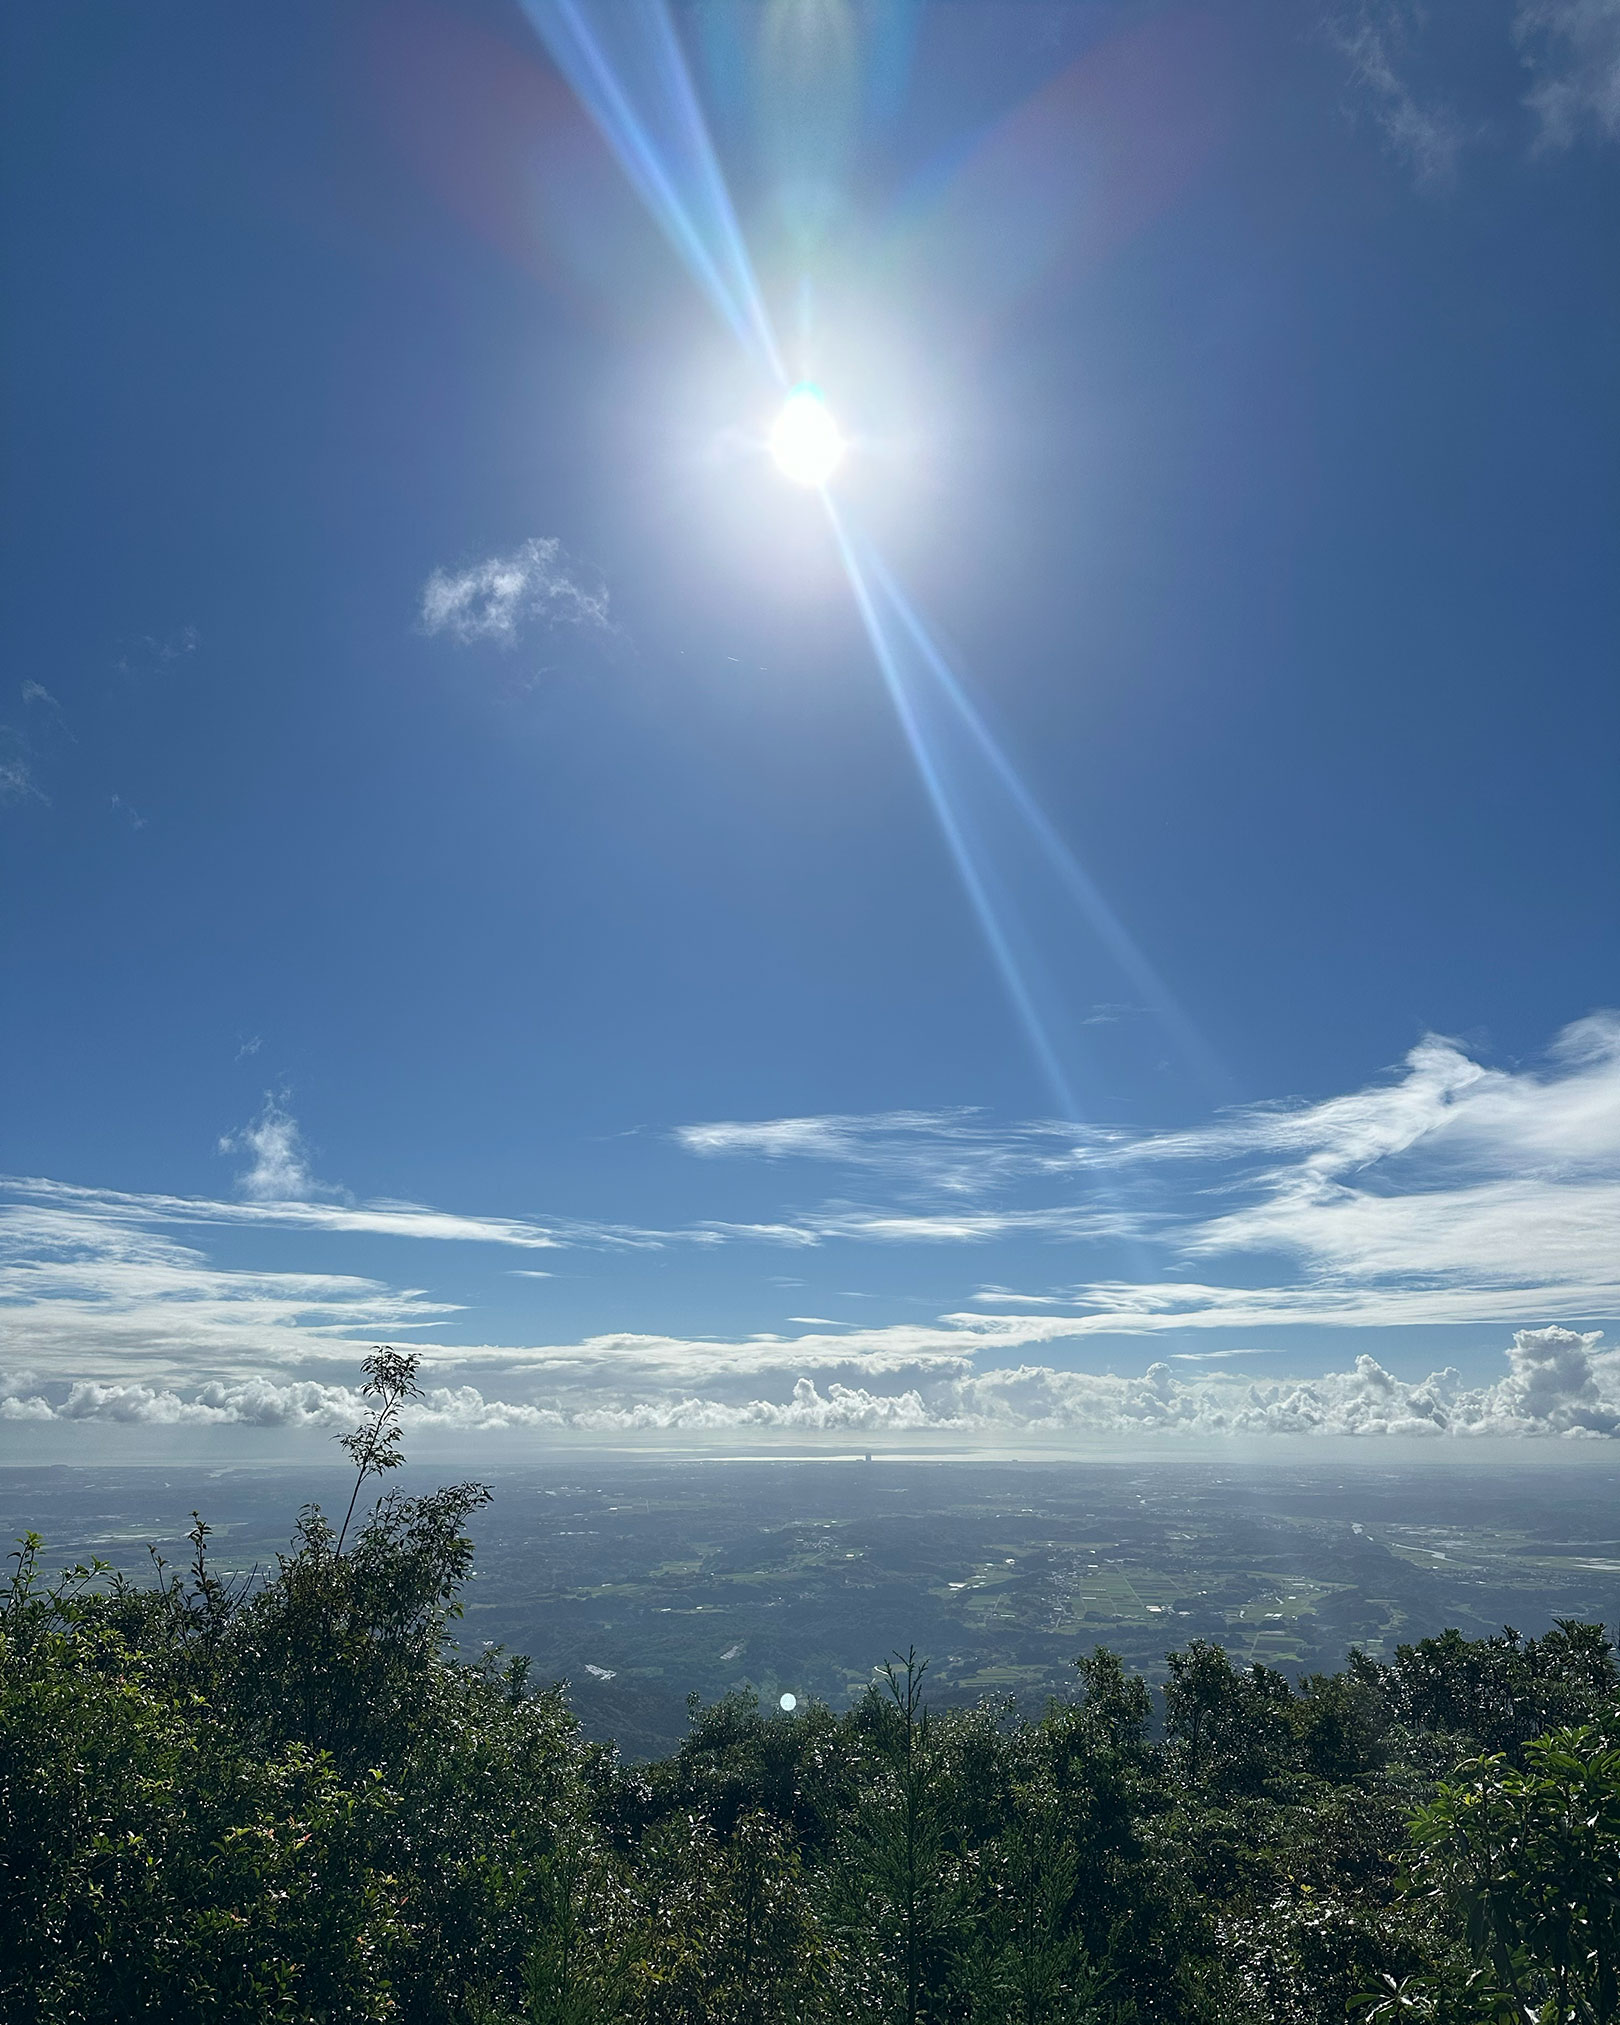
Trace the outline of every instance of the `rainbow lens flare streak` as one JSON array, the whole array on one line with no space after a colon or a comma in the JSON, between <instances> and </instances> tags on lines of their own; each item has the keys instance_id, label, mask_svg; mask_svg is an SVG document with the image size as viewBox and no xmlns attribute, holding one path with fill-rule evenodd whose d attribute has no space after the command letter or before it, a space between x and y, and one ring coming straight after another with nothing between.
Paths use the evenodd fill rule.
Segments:
<instances>
[{"instance_id":1,"label":"rainbow lens flare streak","mask_svg":"<svg viewBox=\"0 0 1620 2025\"><path fill-rule=\"evenodd\" d=\"M829 518L865 631L956 868L1036 1061L1065 1117L1078 1116L1061 1062L992 895L990 871L981 864L969 830L947 788L945 772L928 737L898 641L884 621L856 548L833 501L825 495Z\"/></svg>"},{"instance_id":2,"label":"rainbow lens flare streak","mask_svg":"<svg viewBox=\"0 0 1620 2025\"><path fill-rule=\"evenodd\" d=\"M682 261L744 348L784 386L788 378L674 24L665 0L616 0L592 20L578 0L522 0L525 14L619 161L621 168Z\"/></svg>"},{"instance_id":3,"label":"rainbow lens flare streak","mask_svg":"<svg viewBox=\"0 0 1620 2025\"><path fill-rule=\"evenodd\" d=\"M916 611L879 558L869 552L866 566L912 645L1003 788L1063 886L1126 977L1177 1044L1187 1062L1213 1091L1223 1088L1226 1073L1030 791L928 633Z\"/></svg>"},{"instance_id":4,"label":"rainbow lens flare streak","mask_svg":"<svg viewBox=\"0 0 1620 2025\"><path fill-rule=\"evenodd\" d=\"M820 474L791 473L822 497L864 630L965 892L1038 1068L1066 1118L1079 1116L1053 1030L1075 1022L1042 1014L1041 966L1027 948L994 853L970 813L984 798L976 785L953 784L945 733L934 724L927 699L940 700L967 736L966 752L997 783L1013 813L1111 958L1204 1081L1217 1090L1224 1080L1219 1066L1034 797L883 562L848 527ZM522 0L524 11L663 233L749 357L787 390L789 379L667 0L618 0L594 9L577 0Z\"/></svg>"}]
</instances>

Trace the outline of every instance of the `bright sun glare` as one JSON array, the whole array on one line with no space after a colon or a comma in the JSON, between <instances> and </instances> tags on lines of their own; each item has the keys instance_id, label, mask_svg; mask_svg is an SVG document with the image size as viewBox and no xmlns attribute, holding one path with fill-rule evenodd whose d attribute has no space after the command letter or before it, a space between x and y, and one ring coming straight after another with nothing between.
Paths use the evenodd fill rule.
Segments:
<instances>
[{"instance_id":1,"label":"bright sun glare","mask_svg":"<svg viewBox=\"0 0 1620 2025\"><path fill-rule=\"evenodd\" d=\"M791 391L769 437L771 452L781 472L797 484L819 488L825 484L843 456L845 444L817 389L805 384Z\"/></svg>"}]
</instances>

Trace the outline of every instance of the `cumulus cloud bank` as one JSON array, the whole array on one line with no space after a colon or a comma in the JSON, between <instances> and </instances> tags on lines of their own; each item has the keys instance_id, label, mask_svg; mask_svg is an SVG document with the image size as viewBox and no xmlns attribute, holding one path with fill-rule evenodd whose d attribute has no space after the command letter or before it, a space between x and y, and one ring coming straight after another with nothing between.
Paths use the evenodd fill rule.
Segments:
<instances>
[{"instance_id":1,"label":"cumulus cloud bank","mask_svg":"<svg viewBox=\"0 0 1620 2025\"><path fill-rule=\"evenodd\" d=\"M420 619L429 634L446 633L463 645L486 640L510 646L528 621L606 631L610 623L608 593L600 582L592 582L581 566L568 557L555 537L532 537L509 555L491 557L457 571L434 570L422 590Z\"/></svg>"},{"instance_id":2,"label":"cumulus cloud bank","mask_svg":"<svg viewBox=\"0 0 1620 2025\"><path fill-rule=\"evenodd\" d=\"M583 1433L873 1435L939 1433L978 1437L1209 1437L1254 1436L1607 1439L1620 1431L1620 1352L1599 1350L1600 1335L1551 1327L1517 1331L1507 1352L1508 1374L1491 1385L1468 1387L1450 1367L1416 1382L1402 1381L1365 1353L1349 1369L1308 1380L1268 1380L1203 1373L1184 1379L1157 1362L1140 1378L1062 1371L1035 1364L975 1372L962 1357L939 1357L899 1388L799 1372L761 1396L730 1397L713 1372L708 1390L663 1388L638 1398L490 1398L475 1384L430 1386L407 1416L414 1428L443 1433ZM29 1422L94 1420L159 1427L335 1428L354 1422L364 1403L349 1385L253 1378L205 1383L188 1391L146 1382L76 1381L56 1400L10 1383L0 1397L0 1419ZM576 1366L589 1363L583 1344L571 1353Z\"/></svg>"}]
</instances>

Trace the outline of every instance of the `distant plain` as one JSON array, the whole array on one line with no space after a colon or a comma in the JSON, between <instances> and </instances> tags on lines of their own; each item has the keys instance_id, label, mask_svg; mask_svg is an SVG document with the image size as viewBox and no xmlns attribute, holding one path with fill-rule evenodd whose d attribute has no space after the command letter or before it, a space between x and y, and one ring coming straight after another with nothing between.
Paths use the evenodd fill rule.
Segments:
<instances>
[{"instance_id":1,"label":"distant plain","mask_svg":"<svg viewBox=\"0 0 1620 2025\"><path fill-rule=\"evenodd\" d=\"M1071 1659L1101 1643L1158 1677L1168 1649L1200 1636L1293 1674L1339 1667L1352 1643L1375 1656L1452 1624L1470 1637L1511 1626L1534 1635L1562 1616L1620 1624L1620 1468L1562 1454L1534 1464L1234 1465L1228 1462L645 1461L594 1456L484 1472L497 1496L477 1525L477 1570L458 1629L469 1656L494 1645L532 1656L535 1682L566 1678L586 1729L634 1758L667 1753L685 1733L689 1694L709 1700L739 1687L847 1705L891 1654L914 1646L929 1662L933 1698L947 1704L1004 1694L1031 1708L1072 1685ZM0 1535L42 1534L47 1568L94 1556L138 1575L152 1566L148 1545L179 1563L194 1508L214 1527L213 1550L224 1570L271 1567L305 1501L340 1512L348 1491L339 1470L149 1468L0 1467ZM398 1487L418 1491L447 1473L411 1468Z\"/></svg>"}]
</instances>

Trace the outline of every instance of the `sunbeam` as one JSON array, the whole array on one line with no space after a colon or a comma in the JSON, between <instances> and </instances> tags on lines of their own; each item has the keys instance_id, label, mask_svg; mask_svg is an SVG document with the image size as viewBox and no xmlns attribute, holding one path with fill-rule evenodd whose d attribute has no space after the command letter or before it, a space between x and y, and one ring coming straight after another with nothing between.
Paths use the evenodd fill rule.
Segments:
<instances>
[{"instance_id":1,"label":"sunbeam","mask_svg":"<svg viewBox=\"0 0 1620 2025\"><path fill-rule=\"evenodd\" d=\"M871 576L932 676L995 775L1072 900L1079 906L1090 926L1191 1065L1214 1092L1225 1088L1225 1071L1055 827L980 714L908 599L876 555L867 558Z\"/></svg>"},{"instance_id":2,"label":"sunbeam","mask_svg":"<svg viewBox=\"0 0 1620 2025\"><path fill-rule=\"evenodd\" d=\"M744 348L782 384L788 378L676 29L664 0L616 0L612 9L589 9L575 0L522 0L526 15L606 140L631 183L685 265Z\"/></svg>"},{"instance_id":3,"label":"sunbeam","mask_svg":"<svg viewBox=\"0 0 1620 2025\"><path fill-rule=\"evenodd\" d=\"M997 908L993 904L985 871L981 868L927 738L906 675L897 641L883 620L856 549L834 501L824 493L828 515L863 626L938 821L1001 978L1037 1062L1064 1117L1077 1118L1078 1112L1059 1058Z\"/></svg>"},{"instance_id":4,"label":"sunbeam","mask_svg":"<svg viewBox=\"0 0 1620 2025\"><path fill-rule=\"evenodd\" d=\"M955 866L1040 1073L1066 1116L1078 1116L1059 1035L1073 1035L1080 1023L1052 985L1037 989L1042 972L1011 896L1024 882L1013 865L1003 868L969 812L1000 797L1088 928L1185 1060L1213 1093L1226 1085L1220 1066L1028 787L886 565L856 535L826 489L849 449L819 388L803 380L788 392L768 440L769 452L785 478L822 494L859 616ZM525 11L656 221L744 349L786 386L782 356L666 0L625 0L610 11L574 0L524 0ZM958 754L948 755L944 733L928 723L930 695L968 736Z\"/></svg>"}]
</instances>

